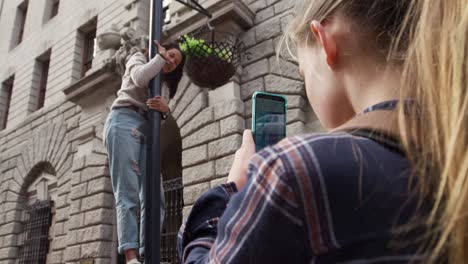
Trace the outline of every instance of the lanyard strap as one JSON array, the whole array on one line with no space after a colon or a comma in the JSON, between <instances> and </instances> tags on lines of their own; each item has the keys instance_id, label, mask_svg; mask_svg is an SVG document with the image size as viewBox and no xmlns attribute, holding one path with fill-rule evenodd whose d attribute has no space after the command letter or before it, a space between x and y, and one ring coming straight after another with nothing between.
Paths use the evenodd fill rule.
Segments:
<instances>
[{"instance_id":1,"label":"lanyard strap","mask_svg":"<svg viewBox=\"0 0 468 264\"><path fill-rule=\"evenodd\" d=\"M400 102L401 101L394 99L396 100L390 100L378 103L365 109L362 113L363 114L379 110L395 110ZM408 99L403 101L403 102L405 113L410 113L410 108L413 107L417 107L417 105L414 100Z\"/></svg>"},{"instance_id":2,"label":"lanyard strap","mask_svg":"<svg viewBox=\"0 0 468 264\"><path fill-rule=\"evenodd\" d=\"M378 110L395 110L395 109L399 102L399 100L388 100L390 101L386 101L376 104L365 109L364 109L363 113L367 113Z\"/></svg>"}]
</instances>

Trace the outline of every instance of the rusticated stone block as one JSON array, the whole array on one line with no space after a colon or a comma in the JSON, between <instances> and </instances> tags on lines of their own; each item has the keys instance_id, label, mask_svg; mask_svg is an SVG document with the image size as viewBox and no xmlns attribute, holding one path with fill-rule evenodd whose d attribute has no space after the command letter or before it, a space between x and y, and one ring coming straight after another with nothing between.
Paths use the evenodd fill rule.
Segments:
<instances>
[{"instance_id":1,"label":"rusticated stone block","mask_svg":"<svg viewBox=\"0 0 468 264\"><path fill-rule=\"evenodd\" d=\"M220 127L219 123L216 122L206 126L189 136L188 136L182 140L182 145L183 149L187 149L188 148L206 143L207 143L220 137Z\"/></svg>"},{"instance_id":2,"label":"rusticated stone block","mask_svg":"<svg viewBox=\"0 0 468 264\"><path fill-rule=\"evenodd\" d=\"M187 122L208 106L208 102L206 93L202 92L198 94L198 95L183 112L177 120L177 125L178 123L179 127L183 127Z\"/></svg>"},{"instance_id":3,"label":"rusticated stone block","mask_svg":"<svg viewBox=\"0 0 468 264\"><path fill-rule=\"evenodd\" d=\"M209 190L210 186L209 182L206 182L198 184L184 187L183 193L184 199L184 205L190 205L194 204L197 199L205 192Z\"/></svg>"},{"instance_id":4,"label":"rusticated stone block","mask_svg":"<svg viewBox=\"0 0 468 264\"><path fill-rule=\"evenodd\" d=\"M213 122L214 122L214 111L213 113L214 108L212 107L208 107L202 111L187 123L184 127L180 129L181 136L184 137L196 131L202 127Z\"/></svg>"},{"instance_id":5,"label":"rusticated stone block","mask_svg":"<svg viewBox=\"0 0 468 264\"><path fill-rule=\"evenodd\" d=\"M113 224L114 219L115 217L114 210L112 209L96 209L98 210L89 211L85 213L84 218L84 224L85 226L99 224Z\"/></svg>"},{"instance_id":6,"label":"rusticated stone block","mask_svg":"<svg viewBox=\"0 0 468 264\"><path fill-rule=\"evenodd\" d=\"M88 184L87 191L87 195L91 195L102 192L111 193L113 193L111 180L110 177L101 177L94 180L91 180Z\"/></svg>"},{"instance_id":7,"label":"rusticated stone block","mask_svg":"<svg viewBox=\"0 0 468 264\"><path fill-rule=\"evenodd\" d=\"M267 92L286 94L294 94L305 95L304 83L300 81L293 80L274 75L267 75L265 78L265 87Z\"/></svg>"},{"instance_id":8,"label":"rusticated stone block","mask_svg":"<svg viewBox=\"0 0 468 264\"><path fill-rule=\"evenodd\" d=\"M261 60L256 62L245 67L243 70L242 82L246 82L254 79L268 74L269 72L269 64L267 59L263 59Z\"/></svg>"},{"instance_id":9,"label":"rusticated stone block","mask_svg":"<svg viewBox=\"0 0 468 264\"><path fill-rule=\"evenodd\" d=\"M208 155L210 159L224 156L235 153L240 147L242 142L242 136L237 134L221 139L220 139L216 141L209 143L208 148Z\"/></svg>"},{"instance_id":10,"label":"rusticated stone block","mask_svg":"<svg viewBox=\"0 0 468 264\"><path fill-rule=\"evenodd\" d=\"M242 101L238 100L231 100L229 101L220 103L215 105L214 113L215 115L215 120L219 120L233 115L241 115L241 117L244 113L244 104Z\"/></svg>"},{"instance_id":11,"label":"rusticated stone block","mask_svg":"<svg viewBox=\"0 0 468 264\"><path fill-rule=\"evenodd\" d=\"M82 199L81 210L82 211L88 211L93 209L106 208L113 208L114 206L114 198L113 194L107 193L100 193L86 197Z\"/></svg>"},{"instance_id":12,"label":"rusticated stone block","mask_svg":"<svg viewBox=\"0 0 468 264\"><path fill-rule=\"evenodd\" d=\"M80 259L80 245L75 245L77 246L71 246L66 248L64 254L64 260L67 262L75 261Z\"/></svg>"},{"instance_id":13,"label":"rusticated stone block","mask_svg":"<svg viewBox=\"0 0 468 264\"><path fill-rule=\"evenodd\" d=\"M238 115L234 115L234 116L229 117L220 121L221 132L221 136L227 136L236 133L242 133L245 129L245 122L244 118Z\"/></svg>"},{"instance_id":14,"label":"rusticated stone block","mask_svg":"<svg viewBox=\"0 0 468 264\"><path fill-rule=\"evenodd\" d=\"M112 245L112 242L108 242L98 241L100 242L96 242L86 243L81 245L81 258L90 258L105 257L110 255L113 249L114 250L115 250Z\"/></svg>"},{"instance_id":15,"label":"rusticated stone block","mask_svg":"<svg viewBox=\"0 0 468 264\"><path fill-rule=\"evenodd\" d=\"M108 240L108 241L112 239L113 227L112 225L97 225L93 226L87 227L77 230L77 237L78 241L83 243L88 243L92 241L103 241Z\"/></svg>"},{"instance_id":16,"label":"rusticated stone block","mask_svg":"<svg viewBox=\"0 0 468 264\"><path fill-rule=\"evenodd\" d=\"M229 173L233 163L234 159L235 156L233 155L216 160L215 163L216 177L220 177L227 176Z\"/></svg>"},{"instance_id":17,"label":"rusticated stone block","mask_svg":"<svg viewBox=\"0 0 468 264\"><path fill-rule=\"evenodd\" d=\"M182 167L186 167L200 163L207 160L208 159L207 146L208 145L204 145L197 147L193 148L183 151L182 156Z\"/></svg>"},{"instance_id":18,"label":"rusticated stone block","mask_svg":"<svg viewBox=\"0 0 468 264\"><path fill-rule=\"evenodd\" d=\"M214 162L210 162L196 166L184 169L183 172L183 182L184 186L209 180L210 179L214 177L215 173L214 166Z\"/></svg>"}]
</instances>

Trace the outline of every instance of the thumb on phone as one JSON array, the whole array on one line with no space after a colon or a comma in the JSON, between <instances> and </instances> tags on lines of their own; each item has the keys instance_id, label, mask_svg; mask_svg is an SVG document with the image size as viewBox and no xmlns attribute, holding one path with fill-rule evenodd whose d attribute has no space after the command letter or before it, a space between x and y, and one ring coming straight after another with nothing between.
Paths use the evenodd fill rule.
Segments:
<instances>
[{"instance_id":1,"label":"thumb on phone","mask_svg":"<svg viewBox=\"0 0 468 264\"><path fill-rule=\"evenodd\" d=\"M255 145L252 133L252 131L247 129L248 130L245 130L243 134L243 138L241 147L247 148L248 149L253 148L253 149L255 153Z\"/></svg>"}]
</instances>

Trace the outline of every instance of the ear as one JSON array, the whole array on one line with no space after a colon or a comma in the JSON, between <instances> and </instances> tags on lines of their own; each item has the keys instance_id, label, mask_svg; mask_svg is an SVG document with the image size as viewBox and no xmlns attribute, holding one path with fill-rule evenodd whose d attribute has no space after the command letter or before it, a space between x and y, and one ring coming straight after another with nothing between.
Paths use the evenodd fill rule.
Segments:
<instances>
[{"instance_id":1,"label":"ear","mask_svg":"<svg viewBox=\"0 0 468 264\"><path fill-rule=\"evenodd\" d=\"M329 33L321 23L315 20L313 20L310 25L310 28L314 35L317 41L320 43L325 54L327 59L327 63L331 69L334 69L337 63L337 44L332 34Z\"/></svg>"}]
</instances>

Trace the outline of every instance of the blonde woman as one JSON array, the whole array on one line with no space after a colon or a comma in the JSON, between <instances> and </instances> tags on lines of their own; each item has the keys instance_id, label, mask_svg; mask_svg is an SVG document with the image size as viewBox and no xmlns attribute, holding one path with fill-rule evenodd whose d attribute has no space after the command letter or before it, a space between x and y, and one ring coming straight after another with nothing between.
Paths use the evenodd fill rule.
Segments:
<instances>
[{"instance_id":1,"label":"blonde woman","mask_svg":"<svg viewBox=\"0 0 468 264\"><path fill-rule=\"evenodd\" d=\"M398 108L402 109L403 115L415 115L421 107L418 94L400 98L400 92L413 87L404 87L401 82L412 29L415 22L409 19L410 0L302 0L286 35L287 43L291 42L296 46L300 72L304 78L308 100L323 126L332 131L324 134L313 134L289 138L256 154L250 130L244 133L243 144L237 153L226 184L208 191L195 203L180 233L178 242L181 263L395 263L422 262L427 258L420 250L427 230L425 222L419 220L429 216L432 200L421 192L424 182L413 176L414 169L403 142L412 149L419 149L413 138L404 138L398 123ZM392 45L398 39L398 46Z\"/></svg>"}]
</instances>

